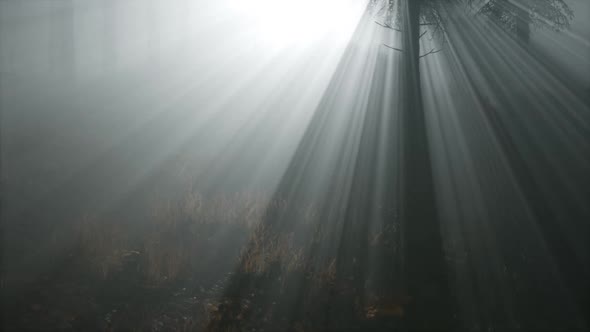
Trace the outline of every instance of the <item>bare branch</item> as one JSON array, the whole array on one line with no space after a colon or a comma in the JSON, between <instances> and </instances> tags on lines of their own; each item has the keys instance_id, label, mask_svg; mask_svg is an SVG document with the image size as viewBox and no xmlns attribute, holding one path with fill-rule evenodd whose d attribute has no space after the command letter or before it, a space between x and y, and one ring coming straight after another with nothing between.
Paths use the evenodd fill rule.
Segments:
<instances>
[{"instance_id":1,"label":"bare branch","mask_svg":"<svg viewBox=\"0 0 590 332\"><path fill-rule=\"evenodd\" d=\"M397 48L394 47L386 44L381 44L391 49L395 50L399 52L404 52L404 50Z\"/></svg>"},{"instance_id":2,"label":"bare branch","mask_svg":"<svg viewBox=\"0 0 590 332\"><path fill-rule=\"evenodd\" d=\"M443 49L434 50L436 49L431 49L430 51L424 54L419 56L419 58L422 58L431 54L434 54L439 52Z\"/></svg>"},{"instance_id":3,"label":"bare branch","mask_svg":"<svg viewBox=\"0 0 590 332\"><path fill-rule=\"evenodd\" d=\"M389 24L385 23L381 23L377 21L375 21L375 23L385 28L386 28L396 31L400 32L403 31L399 29L394 27Z\"/></svg>"},{"instance_id":4,"label":"bare branch","mask_svg":"<svg viewBox=\"0 0 590 332\"><path fill-rule=\"evenodd\" d=\"M418 38L419 39L420 39L429 31L427 30L426 30L420 34Z\"/></svg>"}]
</instances>

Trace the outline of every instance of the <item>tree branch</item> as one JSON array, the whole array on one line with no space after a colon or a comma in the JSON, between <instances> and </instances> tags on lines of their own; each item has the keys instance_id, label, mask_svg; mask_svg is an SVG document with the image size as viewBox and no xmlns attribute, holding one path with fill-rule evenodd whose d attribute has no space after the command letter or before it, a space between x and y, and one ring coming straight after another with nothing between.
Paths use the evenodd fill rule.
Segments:
<instances>
[{"instance_id":1,"label":"tree branch","mask_svg":"<svg viewBox=\"0 0 590 332\"><path fill-rule=\"evenodd\" d=\"M404 50L397 48L394 47L386 44L382 44L382 45L394 50L398 51L399 52L404 52Z\"/></svg>"},{"instance_id":2,"label":"tree branch","mask_svg":"<svg viewBox=\"0 0 590 332\"><path fill-rule=\"evenodd\" d=\"M424 54L419 56L419 58L421 58L427 56L431 54L434 54L440 52L442 49L435 50L434 48L432 49L428 52Z\"/></svg>"},{"instance_id":3,"label":"tree branch","mask_svg":"<svg viewBox=\"0 0 590 332\"><path fill-rule=\"evenodd\" d=\"M394 27L389 24L385 23L381 23L377 21L375 21L375 23L383 27L396 31L400 32L403 31L399 29Z\"/></svg>"},{"instance_id":4,"label":"tree branch","mask_svg":"<svg viewBox=\"0 0 590 332\"><path fill-rule=\"evenodd\" d=\"M418 57L419 59L427 56L433 54L440 52L443 49L431 49L430 51L426 53L421 55ZM400 52L404 52L404 50L385 44L381 44L386 47L394 50Z\"/></svg>"}]
</instances>

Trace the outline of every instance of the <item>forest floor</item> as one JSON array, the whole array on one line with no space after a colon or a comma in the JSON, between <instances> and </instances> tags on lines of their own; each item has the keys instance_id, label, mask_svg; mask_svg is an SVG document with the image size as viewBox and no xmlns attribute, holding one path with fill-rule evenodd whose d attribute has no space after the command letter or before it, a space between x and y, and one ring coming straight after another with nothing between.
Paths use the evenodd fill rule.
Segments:
<instances>
[{"instance_id":1,"label":"forest floor","mask_svg":"<svg viewBox=\"0 0 590 332\"><path fill-rule=\"evenodd\" d=\"M374 330L394 326L404 313L404 300L385 299L374 295L368 300L361 300L353 282L347 278L336 278L335 259L327 259L321 267L308 262L303 254L305 248L300 248L294 243L292 234L282 234L270 239L259 225L265 206L264 200L250 196L218 197L210 200L191 194L179 202L163 204L155 208L141 228L120 222L106 221L96 216L85 216L64 231L63 238L75 239L70 245L53 253L39 256L47 268L28 275L20 271L4 271L2 278L2 317L4 330L57 331L292 331L358 330ZM58 236L52 240L55 245L62 242Z\"/></svg>"}]
</instances>

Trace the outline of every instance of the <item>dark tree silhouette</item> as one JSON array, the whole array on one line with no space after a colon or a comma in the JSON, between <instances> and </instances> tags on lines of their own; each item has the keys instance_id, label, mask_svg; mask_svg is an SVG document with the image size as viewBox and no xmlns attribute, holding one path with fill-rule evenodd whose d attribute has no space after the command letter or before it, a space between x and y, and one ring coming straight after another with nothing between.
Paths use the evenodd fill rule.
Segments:
<instances>
[{"instance_id":1,"label":"dark tree silhouette","mask_svg":"<svg viewBox=\"0 0 590 332\"><path fill-rule=\"evenodd\" d=\"M421 50L420 41L429 31L431 35L439 34L444 42L444 25L440 8L445 1L417 0L402 0L400 1L389 1L382 5L380 12L385 19L384 23L377 23L401 34L401 47L384 45L401 53L401 82L400 86L402 135L401 186L400 216L402 224L403 249L405 253L403 268L404 272L403 282L405 291L412 299L408 307L406 322L410 328L426 328L449 329L454 305L450 290L435 196L430 148L425 118L421 86L420 59L443 50L432 47L426 50Z\"/></svg>"},{"instance_id":2,"label":"dark tree silhouette","mask_svg":"<svg viewBox=\"0 0 590 332\"><path fill-rule=\"evenodd\" d=\"M402 65L401 94L402 102L401 117L403 141L402 150L401 209L402 235L404 243L405 259L404 269L405 285L409 296L414 299L408 309L407 323L410 328L439 328L448 329L451 315L449 284L442 243L433 183L432 166L421 90L420 65L421 52L420 48L421 28L422 24L437 24L422 19L434 14L436 4L431 1L419 0L403 0L400 4L402 43Z\"/></svg>"}]
</instances>

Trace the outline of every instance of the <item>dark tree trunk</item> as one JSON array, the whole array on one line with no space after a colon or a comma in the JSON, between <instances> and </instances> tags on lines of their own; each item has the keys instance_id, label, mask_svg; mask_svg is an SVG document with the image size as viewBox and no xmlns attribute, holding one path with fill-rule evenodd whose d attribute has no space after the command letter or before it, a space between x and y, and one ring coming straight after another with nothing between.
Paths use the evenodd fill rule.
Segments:
<instances>
[{"instance_id":1,"label":"dark tree trunk","mask_svg":"<svg viewBox=\"0 0 590 332\"><path fill-rule=\"evenodd\" d=\"M404 50L402 64L402 96L403 102L401 111L403 143L401 192L401 216L404 247L405 288L407 293L412 299L408 307L406 319L409 329L448 329L451 315L449 286L445 263L435 198L429 146L421 90L419 62L420 58L420 13L422 0L404 0L402 8L403 12L402 42Z\"/></svg>"}]
</instances>

